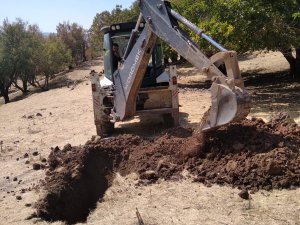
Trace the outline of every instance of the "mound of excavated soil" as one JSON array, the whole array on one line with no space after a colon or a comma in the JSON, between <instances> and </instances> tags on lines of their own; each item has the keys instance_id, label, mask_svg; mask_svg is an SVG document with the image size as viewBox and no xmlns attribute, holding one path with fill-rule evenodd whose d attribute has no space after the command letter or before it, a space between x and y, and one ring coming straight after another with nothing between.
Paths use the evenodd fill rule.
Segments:
<instances>
[{"instance_id":1,"label":"mound of excavated soil","mask_svg":"<svg viewBox=\"0 0 300 225\"><path fill-rule=\"evenodd\" d=\"M196 176L195 181L202 182L208 185L215 183L221 185L229 185L240 188L245 188L255 191L262 188L267 190L285 188L291 188L300 186L300 128L295 124L289 123L288 118L280 114L268 123L258 119L246 120L225 126L205 135L204 142L199 143L199 139L194 136L192 130L180 127L169 130L156 138L150 139L143 138L133 135L123 135L106 139L93 139L87 142L84 146L74 147L67 145L61 150L58 148L52 149L48 159L49 166L44 184L45 194L37 204L37 215L47 220L63 220L72 223L85 220L89 213L111 184L114 172L119 172L124 175L134 172L141 174L141 179L146 179L154 181L158 178L173 179L178 179L182 170L186 169Z\"/></svg>"}]
</instances>

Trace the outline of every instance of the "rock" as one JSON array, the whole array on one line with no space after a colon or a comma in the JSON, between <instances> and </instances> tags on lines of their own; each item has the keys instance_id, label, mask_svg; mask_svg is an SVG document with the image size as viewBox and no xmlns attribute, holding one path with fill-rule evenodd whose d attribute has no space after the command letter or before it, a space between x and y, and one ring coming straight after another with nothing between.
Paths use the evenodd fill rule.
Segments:
<instances>
[{"instance_id":1,"label":"rock","mask_svg":"<svg viewBox=\"0 0 300 225\"><path fill-rule=\"evenodd\" d=\"M248 192L249 191L245 189L241 191L238 195L243 199L248 200L250 196Z\"/></svg>"},{"instance_id":2,"label":"rock","mask_svg":"<svg viewBox=\"0 0 300 225\"><path fill-rule=\"evenodd\" d=\"M23 157L26 158L30 157L29 156L28 153L25 153Z\"/></svg>"},{"instance_id":3,"label":"rock","mask_svg":"<svg viewBox=\"0 0 300 225\"><path fill-rule=\"evenodd\" d=\"M24 164L29 164L31 162L28 160L24 162L26 163Z\"/></svg>"},{"instance_id":4,"label":"rock","mask_svg":"<svg viewBox=\"0 0 300 225\"><path fill-rule=\"evenodd\" d=\"M33 119L33 115L30 115L26 118L29 119Z\"/></svg>"},{"instance_id":5,"label":"rock","mask_svg":"<svg viewBox=\"0 0 300 225\"><path fill-rule=\"evenodd\" d=\"M39 153L36 151L32 153L33 156L37 156Z\"/></svg>"},{"instance_id":6,"label":"rock","mask_svg":"<svg viewBox=\"0 0 300 225\"><path fill-rule=\"evenodd\" d=\"M20 196L16 196L17 201L18 200L22 200L22 197Z\"/></svg>"},{"instance_id":7,"label":"rock","mask_svg":"<svg viewBox=\"0 0 300 225\"><path fill-rule=\"evenodd\" d=\"M26 202L25 207L31 207L32 204L31 203L27 203Z\"/></svg>"},{"instance_id":8,"label":"rock","mask_svg":"<svg viewBox=\"0 0 300 225\"><path fill-rule=\"evenodd\" d=\"M36 170L40 170L41 169L41 165L37 163L34 163L33 165L33 169Z\"/></svg>"},{"instance_id":9,"label":"rock","mask_svg":"<svg viewBox=\"0 0 300 225\"><path fill-rule=\"evenodd\" d=\"M41 113L37 113L36 116L42 117L42 114Z\"/></svg>"},{"instance_id":10,"label":"rock","mask_svg":"<svg viewBox=\"0 0 300 225\"><path fill-rule=\"evenodd\" d=\"M15 178L14 176L13 181L17 181L18 180L16 176Z\"/></svg>"},{"instance_id":11,"label":"rock","mask_svg":"<svg viewBox=\"0 0 300 225\"><path fill-rule=\"evenodd\" d=\"M46 158L42 158L41 161L41 162L46 163L47 161L47 159Z\"/></svg>"},{"instance_id":12,"label":"rock","mask_svg":"<svg viewBox=\"0 0 300 225\"><path fill-rule=\"evenodd\" d=\"M140 179L154 180L158 179L156 172L152 170L147 170L149 171L146 171L141 174L140 175Z\"/></svg>"},{"instance_id":13,"label":"rock","mask_svg":"<svg viewBox=\"0 0 300 225\"><path fill-rule=\"evenodd\" d=\"M89 140L85 143L86 147L87 145L91 145L93 143L91 142L93 141Z\"/></svg>"},{"instance_id":14,"label":"rock","mask_svg":"<svg viewBox=\"0 0 300 225\"><path fill-rule=\"evenodd\" d=\"M92 142L96 144L100 142L102 138L100 136L96 136L94 140L92 140L94 141Z\"/></svg>"}]
</instances>

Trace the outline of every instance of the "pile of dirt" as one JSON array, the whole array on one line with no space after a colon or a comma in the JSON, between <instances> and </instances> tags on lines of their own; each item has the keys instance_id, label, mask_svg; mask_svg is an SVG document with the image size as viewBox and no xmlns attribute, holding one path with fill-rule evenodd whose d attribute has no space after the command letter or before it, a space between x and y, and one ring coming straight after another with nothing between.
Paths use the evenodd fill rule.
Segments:
<instances>
[{"instance_id":1,"label":"pile of dirt","mask_svg":"<svg viewBox=\"0 0 300 225\"><path fill-rule=\"evenodd\" d=\"M270 190L276 188L292 188L300 186L300 129L296 124L290 123L285 115L279 114L267 124L258 119L247 120L222 127L210 133L205 133L204 142L199 142L199 138L193 135L193 130L180 127L168 130L155 138L143 138L133 135L125 135L104 139L93 138L83 146L75 147L67 144L62 150L58 148L52 149L48 159L49 166L44 184L45 195L37 202L37 215L46 220L64 220L70 223L85 221L89 213L111 184L115 171L124 175L134 172L139 173L141 180L152 182L159 178L170 179L179 179L184 168L195 176L195 181L201 182L207 185L214 183L221 185L231 185L235 187L256 191L260 189Z\"/></svg>"}]
</instances>

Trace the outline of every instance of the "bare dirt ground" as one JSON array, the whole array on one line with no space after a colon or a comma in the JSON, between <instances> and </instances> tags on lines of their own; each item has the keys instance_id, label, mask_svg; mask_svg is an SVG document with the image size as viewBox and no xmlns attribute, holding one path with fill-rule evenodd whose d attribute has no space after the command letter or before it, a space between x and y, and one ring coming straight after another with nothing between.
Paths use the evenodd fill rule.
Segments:
<instances>
[{"instance_id":1,"label":"bare dirt ground","mask_svg":"<svg viewBox=\"0 0 300 225\"><path fill-rule=\"evenodd\" d=\"M45 177L44 170L33 170L34 162L43 165L43 158L47 158L50 152L50 147L62 147L68 143L75 145L82 145L96 133L93 121L91 94L88 76L90 70L102 71L101 61L96 61L84 67L65 74L54 88L46 92L35 93L21 100L5 105L0 105L0 139L1 143L0 168L0 196L1 224L43 224L48 223L37 219L25 220L36 210L32 207L42 194L39 187L41 179ZM268 192L260 191L252 195L249 208L249 201L242 200L237 194L239 190L226 187L214 186L210 188L191 182L192 178L187 174L187 179L175 182L163 181L147 186L135 186L137 175L132 174L125 177L117 176L111 188L106 192L104 199L88 217L87 224L137 224L136 207L140 212L146 224L300 224L299 212L300 208L300 189ZM270 113L278 111L287 111L298 123L300 114L300 97L299 84L290 82L283 77L284 81L281 85L265 82L263 86L258 86L256 81L257 75L266 73L270 76L280 71L288 69L288 65L279 53L262 53L242 57L240 64L241 70L247 74L246 80L249 84L249 91L254 94L254 105L250 116L259 116L267 120ZM183 126L195 127L210 104L209 93L202 82L205 78L192 68L179 68L181 116L180 121ZM145 136L157 134L165 128L161 121L154 119L146 119L139 123L139 117L133 120L118 125L117 133L132 133ZM278 77L282 76L281 72Z\"/></svg>"}]
</instances>

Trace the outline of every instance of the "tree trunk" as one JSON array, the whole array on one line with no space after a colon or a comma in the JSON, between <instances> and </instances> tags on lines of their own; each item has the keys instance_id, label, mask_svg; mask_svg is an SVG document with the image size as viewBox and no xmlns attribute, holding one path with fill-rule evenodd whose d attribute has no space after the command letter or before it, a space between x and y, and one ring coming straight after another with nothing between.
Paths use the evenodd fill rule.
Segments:
<instances>
[{"instance_id":1,"label":"tree trunk","mask_svg":"<svg viewBox=\"0 0 300 225\"><path fill-rule=\"evenodd\" d=\"M300 48L297 48L296 51L296 57L294 57L292 53L292 49L290 49L287 51L282 53L288 62L290 66L290 75L294 78L300 78Z\"/></svg>"},{"instance_id":2,"label":"tree trunk","mask_svg":"<svg viewBox=\"0 0 300 225\"><path fill-rule=\"evenodd\" d=\"M296 51L295 66L295 70L294 75L296 78L300 78L300 48L297 48Z\"/></svg>"},{"instance_id":3,"label":"tree trunk","mask_svg":"<svg viewBox=\"0 0 300 225\"><path fill-rule=\"evenodd\" d=\"M44 90L46 91L49 90L49 75L46 75L45 78Z\"/></svg>"},{"instance_id":4,"label":"tree trunk","mask_svg":"<svg viewBox=\"0 0 300 225\"><path fill-rule=\"evenodd\" d=\"M24 94L28 92L28 85L27 80L22 80L23 92Z\"/></svg>"},{"instance_id":5,"label":"tree trunk","mask_svg":"<svg viewBox=\"0 0 300 225\"><path fill-rule=\"evenodd\" d=\"M5 104L9 103L9 92L8 94L9 86L8 88L2 87L1 88L0 92L4 99L5 103Z\"/></svg>"}]
</instances>

